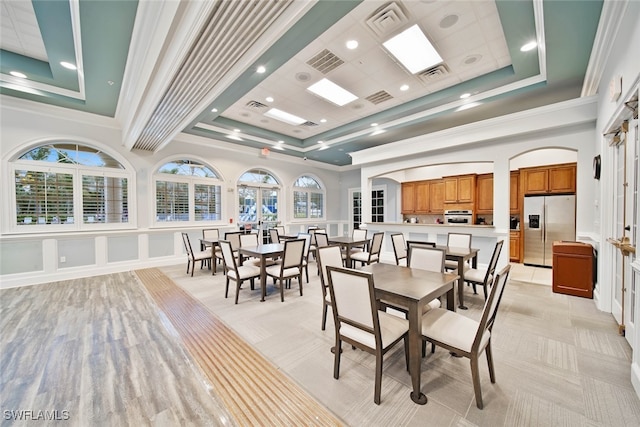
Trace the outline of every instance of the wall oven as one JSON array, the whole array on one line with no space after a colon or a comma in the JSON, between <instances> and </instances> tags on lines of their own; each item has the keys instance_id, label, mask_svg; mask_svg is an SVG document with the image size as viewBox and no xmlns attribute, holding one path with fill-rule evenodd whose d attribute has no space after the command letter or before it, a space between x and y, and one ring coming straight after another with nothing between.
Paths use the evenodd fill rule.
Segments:
<instances>
[{"instance_id":1,"label":"wall oven","mask_svg":"<svg viewBox=\"0 0 640 427\"><path fill-rule=\"evenodd\" d=\"M472 210L445 210L444 214L445 224L472 224L473 214Z\"/></svg>"}]
</instances>

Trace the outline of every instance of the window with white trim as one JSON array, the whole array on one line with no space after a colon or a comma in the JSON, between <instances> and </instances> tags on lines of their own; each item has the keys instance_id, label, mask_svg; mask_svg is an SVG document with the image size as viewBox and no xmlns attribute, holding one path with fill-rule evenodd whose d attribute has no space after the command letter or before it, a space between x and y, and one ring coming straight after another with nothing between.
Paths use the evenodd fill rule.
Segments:
<instances>
[{"instance_id":1,"label":"window with white trim","mask_svg":"<svg viewBox=\"0 0 640 427\"><path fill-rule=\"evenodd\" d=\"M154 177L155 189L156 213L156 223L217 221L221 220L222 204L222 182L219 174L209 167L191 160L184 159L171 161L161 166Z\"/></svg>"},{"instance_id":2,"label":"window with white trim","mask_svg":"<svg viewBox=\"0 0 640 427\"><path fill-rule=\"evenodd\" d=\"M34 230L66 227L68 229L88 229L96 227L119 227L129 223L129 199L131 180L133 173L126 171L122 164L111 156L95 148L71 142L57 142L38 146L22 154L11 164L14 180L14 226L19 230Z\"/></svg>"},{"instance_id":3,"label":"window with white trim","mask_svg":"<svg viewBox=\"0 0 640 427\"><path fill-rule=\"evenodd\" d=\"M294 182L293 194L294 212L293 217L296 219L313 219L324 218L324 208L325 192L319 182L315 178L305 175L300 177Z\"/></svg>"}]
</instances>

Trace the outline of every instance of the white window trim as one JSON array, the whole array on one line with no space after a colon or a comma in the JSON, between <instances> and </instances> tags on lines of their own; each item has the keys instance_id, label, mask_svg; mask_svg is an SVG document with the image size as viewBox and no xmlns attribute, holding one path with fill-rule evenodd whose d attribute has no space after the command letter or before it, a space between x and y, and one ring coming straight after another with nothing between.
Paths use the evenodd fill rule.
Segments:
<instances>
[{"instance_id":1,"label":"white window trim","mask_svg":"<svg viewBox=\"0 0 640 427\"><path fill-rule=\"evenodd\" d=\"M297 224L322 221L326 221L326 208L327 196L326 187L323 181L318 176L308 173L310 174L302 174L296 177L293 181L294 184L300 177L307 176L312 178L320 185L320 189L312 189L308 187L297 187L293 184L290 192L291 198L291 204L288 209L291 220L290 222ZM305 218L295 218L295 208L293 204L295 201L294 192L303 191L308 194L313 193L322 193L323 199L322 216L317 218L308 216Z\"/></svg>"},{"instance_id":2,"label":"white window trim","mask_svg":"<svg viewBox=\"0 0 640 427\"><path fill-rule=\"evenodd\" d=\"M10 213L7 217L8 224L5 225L11 234L21 234L61 232L93 231L100 230L124 230L137 228L136 198L135 193L135 174L124 169L97 167L91 167L77 164L57 163L29 160L18 160L9 163L8 169L10 174L9 180ZM73 215L74 221L71 225L67 223L53 224L36 224L28 226L19 226L15 220L17 207L15 181L15 171L24 169L39 172L71 173L73 181ZM127 178L128 214L128 223L83 223L82 218L82 175L103 176L122 178Z\"/></svg>"}]
</instances>

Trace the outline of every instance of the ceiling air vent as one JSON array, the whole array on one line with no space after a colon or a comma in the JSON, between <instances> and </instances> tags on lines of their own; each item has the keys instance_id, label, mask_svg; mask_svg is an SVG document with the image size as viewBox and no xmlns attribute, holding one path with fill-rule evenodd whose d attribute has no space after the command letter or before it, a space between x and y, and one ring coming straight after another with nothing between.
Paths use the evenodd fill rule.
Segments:
<instances>
[{"instance_id":1,"label":"ceiling air vent","mask_svg":"<svg viewBox=\"0 0 640 427\"><path fill-rule=\"evenodd\" d=\"M439 79L449 74L449 71L446 65L441 64L423 71L415 75L422 81L428 83Z\"/></svg>"},{"instance_id":2,"label":"ceiling air vent","mask_svg":"<svg viewBox=\"0 0 640 427\"><path fill-rule=\"evenodd\" d=\"M311 127L318 126L318 124L310 121L307 121L303 123L299 126Z\"/></svg>"},{"instance_id":3,"label":"ceiling air vent","mask_svg":"<svg viewBox=\"0 0 640 427\"><path fill-rule=\"evenodd\" d=\"M245 107L252 110L257 110L261 111L265 110L269 108L268 106L260 102L253 100L251 100L245 104Z\"/></svg>"},{"instance_id":4,"label":"ceiling air vent","mask_svg":"<svg viewBox=\"0 0 640 427\"><path fill-rule=\"evenodd\" d=\"M384 37L406 25L409 21L407 15L400 4L395 2L390 2L379 8L365 21L367 25L378 37Z\"/></svg>"},{"instance_id":5,"label":"ceiling air vent","mask_svg":"<svg viewBox=\"0 0 640 427\"><path fill-rule=\"evenodd\" d=\"M365 98L367 99L367 100L376 105L393 98L389 93L383 90L378 92L377 92Z\"/></svg>"},{"instance_id":6,"label":"ceiling air vent","mask_svg":"<svg viewBox=\"0 0 640 427\"><path fill-rule=\"evenodd\" d=\"M324 49L309 60L308 59L307 64L324 74L326 74L331 71L335 69L345 62L327 49Z\"/></svg>"}]
</instances>

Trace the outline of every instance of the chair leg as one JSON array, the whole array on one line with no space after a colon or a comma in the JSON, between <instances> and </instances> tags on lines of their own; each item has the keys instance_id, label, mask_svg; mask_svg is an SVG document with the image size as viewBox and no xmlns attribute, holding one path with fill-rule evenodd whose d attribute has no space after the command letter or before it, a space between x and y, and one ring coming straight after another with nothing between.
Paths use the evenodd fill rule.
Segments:
<instances>
[{"instance_id":1,"label":"chair leg","mask_svg":"<svg viewBox=\"0 0 640 427\"><path fill-rule=\"evenodd\" d=\"M301 272L298 278L299 284L299 288L300 296L303 296L303 287L302 272Z\"/></svg>"},{"instance_id":2,"label":"chair leg","mask_svg":"<svg viewBox=\"0 0 640 427\"><path fill-rule=\"evenodd\" d=\"M281 278L280 280L280 286L281 302L284 302L284 288L285 284L283 280Z\"/></svg>"},{"instance_id":3,"label":"chair leg","mask_svg":"<svg viewBox=\"0 0 640 427\"><path fill-rule=\"evenodd\" d=\"M404 341L405 358L406 368L408 372L410 368L409 363L409 352L410 354L409 347L409 341L408 336L405 336Z\"/></svg>"},{"instance_id":4,"label":"chair leg","mask_svg":"<svg viewBox=\"0 0 640 427\"><path fill-rule=\"evenodd\" d=\"M186 274L189 274L190 260L188 259Z\"/></svg>"},{"instance_id":5,"label":"chair leg","mask_svg":"<svg viewBox=\"0 0 640 427\"><path fill-rule=\"evenodd\" d=\"M474 295L477 295L476 283L474 281L472 284L472 287Z\"/></svg>"},{"instance_id":6,"label":"chair leg","mask_svg":"<svg viewBox=\"0 0 640 427\"><path fill-rule=\"evenodd\" d=\"M195 265L195 260L193 260L193 262L191 264L191 277L193 277Z\"/></svg>"},{"instance_id":7,"label":"chair leg","mask_svg":"<svg viewBox=\"0 0 640 427\"><path fill-rule=\"evenodd\" d=\"M229 278L228 275L226 279L225 294L225 298L228 298L229 281Z\"/></svg>"},{"instance_id":8,"label":"chair leg","mask_svg":"<svg viewBox=\"0 0 640 427\"><path fill-rule=\"evenodd\" d=\"M336 341L334 349L335 353L334 358L334 378L339 380L340 363L341 345L341 341L337 333L336 340Z\"/></svg>"},{"instance_id":9,"label":"chair leg","mask_svg":"<svg viewBox=\"0 0 640 427\"><path fill-rule=\"evenodd\" d=\"M235 300L235 304L238 304L239 294L240 289L242 282L243 281L237 280L236 285L236 291Z\"/></svg>"},{"instance_id":10,"label":"chair leg","mask_svg":"<svg viewBox=\"0 0 640 427\"><path fill-rule=\"evenodd\" d=\"M376 363L375 382L374 401L378 406L380 403L381 387L382 367L383 361L382 350L378 349L376 352Z\"/></svg>"},{"instance_id":11,"label":"chair leg","mask_svg":"<svg viewBox=\"0 0 640 427\"><path fill-rule=\"evenodd\" d=\"M309 283L309 278L308 265L305 266L306 279L306 283Z\"/></svg>"},{"instance_id":12,"label":"chair leg","mask_svg":"<svg viewBox=\"0 0 640 427\"><path fill-rule=\"evenodd\" d=\"M325 303L327 302L323 302L323 306L322 321L321 330L325 331L326 327L327 314L328 308L327 310L328 305Z\"/></svg>"},{"instance_id":13,"label":"chair leg","mask_svg":"<svg viewBox=\"0 0 640 427\"><path fill-rule=\"evenodd\" d=\"M492 356L492 354L491 345L490 340L485 350L488 366L491 382L491 383L495 383L495 374Z\"/></svg>"},{"instance_id":14,"label":"chair leg","mask_svg":"<svg viewBox=\"0 0 640 427\"><path fill-rule=\"evenodd\" d=\"M487 286L486 284L483 284L483 289L484 293L485 301L488 299Z\"/></svg>"},{"instance_id":15,"label":"chair leg","mask_svg":"<svg viewBox=\"0 0 640 427\"><path fill-rule=\"evenodd\" d=\"M478 361L477 355L472 355L470 359L472 378L476 400L477 406L479 409L483 409L483 405L481 389L480 380Z\"/></svg>"}]
</instances>

